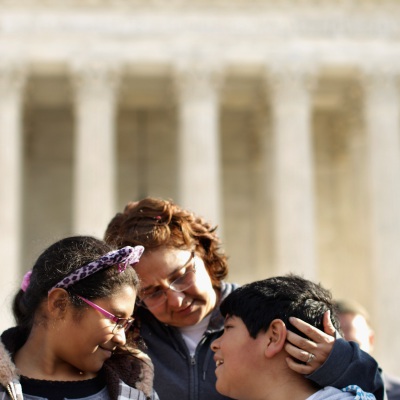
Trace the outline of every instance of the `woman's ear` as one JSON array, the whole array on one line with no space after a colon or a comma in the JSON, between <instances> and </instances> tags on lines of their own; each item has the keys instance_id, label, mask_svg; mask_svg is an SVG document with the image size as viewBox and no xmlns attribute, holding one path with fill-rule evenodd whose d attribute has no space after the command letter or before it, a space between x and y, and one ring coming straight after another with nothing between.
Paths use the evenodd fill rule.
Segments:
<instances>
[{"instance_id":1,"label":"woman's ear","mask_svg":"<svg viewBox=\"0 0 400 400\"><path fill-rule=\"evenodd\" d=\"M61 318L65 315L69 301L69 297L68 293L65 289L57 288L50 291L48 295L47 308L49 313L55 317Z\"/></svg>"},{"instance_id":2,"label":"woman's ear","mask_svg":"<svg viewBox=\"0 0 400 400\"><path fill-rule=\"evenodd\" d=\"M283 321L279 319L274 319L271 323L266 333L265 333L267 340L267 345L265 349L265 356L270 359L280 352L281 352L284 347L286 341L287 329Z\"/></svg>"}]
</instances>

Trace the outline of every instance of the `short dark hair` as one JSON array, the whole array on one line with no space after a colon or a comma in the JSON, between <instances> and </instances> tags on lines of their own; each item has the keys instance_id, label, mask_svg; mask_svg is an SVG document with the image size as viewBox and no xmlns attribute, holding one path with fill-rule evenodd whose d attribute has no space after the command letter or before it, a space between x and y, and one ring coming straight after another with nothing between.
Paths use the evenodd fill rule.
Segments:
<instances>
[{"instance_id":1,"label":"short dark hair","mask_svg":"<svg viewBox=\"0 0 400 400\"><path fill-rule=\"evenodd\" d=\"M234 291L222 302L220 309L223 316L235 316L241 318L248 330L251 337L256 338L260 331L266 332L274 319L279 319L283 321L288 329L306 338L306 336L291 325L289 321L290 316L297 317L323 331L323 315L327 310L331 310L331 320L337 330L339 326L331 293L320 285L296 275L290 274L285 276L280 276L253 282L240 287Z\"/></svg>"},{"instance_id":2,"label":"short dark hair","mask_svg":"<svg viewBox=\"0 0 400 400\"><path fill-rule=\"evenodd\" d=\"M115 249L103 241L90 236L75 236L62 239L48 247L38 258L33 267L29 285L25 292L20 289L15 296L13 303L13 312L18 326L29 331L32 327L36 311L42 302L47 296L50 289L73 271L95 260ZM88 307L76 295L92 300L111 296L120 287L127 285L132 286L137 290L139 282L137 275L133 268L127 268L123 273L119 273L117 265L99 271L82 280L75 283L67 289L73 305L77 308Z\"/></svg>"},{"instance_id":3,"label":"short dark hair","mask_svg":"<svg viewBox=\"0 0 400 400\"><path fill-rule=\"evenodd\" d=\"M170 201L148 197L136 202L129 202L122 213L117 213L108 225L104 238L107 243L118 247L142 245L148 251L162 247L175 248L189 250L195 249L198 254L203 260L214 287L220 287L221 281L227 276L228 270L227 259L220 247L220 240L216 233L217 226L213 226L202 218Z\"/></svg>"}]
</instances>

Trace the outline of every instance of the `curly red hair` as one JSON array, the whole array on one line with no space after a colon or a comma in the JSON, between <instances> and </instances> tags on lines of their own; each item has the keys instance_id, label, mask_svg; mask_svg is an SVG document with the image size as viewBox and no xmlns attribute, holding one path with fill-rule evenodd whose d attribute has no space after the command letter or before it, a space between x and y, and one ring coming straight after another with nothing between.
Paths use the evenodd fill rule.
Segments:
<instances>
[{"instance_id":1,"label":"curly red hair","mask_svg":"<svg viewBox=\"0 0 400 400\"><path fill-rule=\"evenodd\" d=\"M166 247L192 250L194 247L196 252L203 260L214 286L220 288L220 282L226 277L228 272L227 257L221 249L221 242L216 233L217 227L212 225L188 210L183 209L171 201L149 197L136 202L129 202L122 213L117 213L110 222L105 233L104 240L108 243L118 247L142 245L148 250Z\"/></svg>"}]
</instances>

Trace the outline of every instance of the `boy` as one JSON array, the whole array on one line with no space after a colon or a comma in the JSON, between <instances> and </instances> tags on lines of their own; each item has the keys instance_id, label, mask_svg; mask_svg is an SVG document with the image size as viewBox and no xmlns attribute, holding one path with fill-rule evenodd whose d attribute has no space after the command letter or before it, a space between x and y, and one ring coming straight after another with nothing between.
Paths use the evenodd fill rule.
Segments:
<instances>
[{"instance_id":1,"label":"boy","mask_svg":"<svg viewBox=\"0 0 400 400\"><path fill-rule=\"evenodd\" d=\"M332 322L336 329L340 327L334 313L334 305L331 294L319 285L296 275L288 275L263 280L244 285L233 292L223 301L220 308L225 321L223 335L212 343L211 348L215 352L214 359L216 363L217 391L234 399L243 400L261 399L304 400L374 399L373 395L364 392L356 385L341 390L331 387L319 388L303 376L295 373L289 368L286 361L288 354L284 349L288 329L304 336L290 324L289 317L297 317L320 329L322 328L323 313L329 310L333 313ZM313 362L313 356L310 352L307 362Z\"/></svg>"}]
</instances>

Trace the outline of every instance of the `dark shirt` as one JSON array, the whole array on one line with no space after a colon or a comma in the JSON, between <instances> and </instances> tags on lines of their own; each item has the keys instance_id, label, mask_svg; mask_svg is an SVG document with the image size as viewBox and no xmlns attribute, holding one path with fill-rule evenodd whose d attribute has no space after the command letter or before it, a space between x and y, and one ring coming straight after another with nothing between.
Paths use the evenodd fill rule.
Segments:
<instances>
[{"instance_id":1,"label":"dark shirt","mask_svg":"<svg viewBox=\"0 0 400 400\"><path fill-rule=\"evenodd\" d=\"M20 380L24 394L46 398L49 400L64 400L65 398L72 399L79 399L94 395L100 392L106 385L104 378L100 375L92 379L80 381L53 381L33 379L22 376Z\"/></svg>"}]
</instances>

